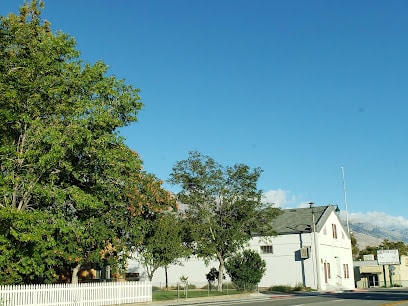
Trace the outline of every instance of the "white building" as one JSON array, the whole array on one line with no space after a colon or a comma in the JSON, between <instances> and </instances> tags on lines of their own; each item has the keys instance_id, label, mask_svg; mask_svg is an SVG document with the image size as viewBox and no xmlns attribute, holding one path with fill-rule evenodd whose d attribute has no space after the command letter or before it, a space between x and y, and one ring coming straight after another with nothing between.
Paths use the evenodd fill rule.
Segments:
<instances>
[{"instance_id":1,"label":"white building","mask_svg":"<svg viewBox=\"0 0 408 306\"><path fill-rule=\"evenodd\" d=\"M247 247L260 253L261 257L266 261L266 272L258 287L268 287L278 285L286 285L294 287L300 285L323 291L334 290L355 289L351 242L347 231L338 217L335 207L331 205L313 207L312 204L310 208L285 209L281 215L272 221L274 228L278 235L273 237L253 237ZM190 283L202 286L206 284L206 275L212 267L218 268L218 261L211 262L206 266L202 260L195 258L191 258L188 260L184 260L182 265L178 266L174 265L168 268L168 281L170 286L180 282L180 276L187 276ZM165 274L163 269L159 269L153 276L153 285L164 286L165 282ZM129 261L129 272L138 272L143 279L143 274L136 261Z\"/></svg>"},{"instance_id":2,"label":"white building","mask_svg":"<svg viewBox=\"0 0 408 306\"><path fill-rule=\"evenodd\" d=\"M259 286L264 287L275 285L286 285L295 286L301 284L306 287L321 290L334 290L351 289L355 288L354 279L351 241L347 231L340 220L333 205L315 207L283 210L283 214L273 221L274 228L279 235L272 238L269 243L260 237L254 237L250 243L250 248L259 251L262 257L267 262L267 270Z\"/></svg>"}]
</instances>

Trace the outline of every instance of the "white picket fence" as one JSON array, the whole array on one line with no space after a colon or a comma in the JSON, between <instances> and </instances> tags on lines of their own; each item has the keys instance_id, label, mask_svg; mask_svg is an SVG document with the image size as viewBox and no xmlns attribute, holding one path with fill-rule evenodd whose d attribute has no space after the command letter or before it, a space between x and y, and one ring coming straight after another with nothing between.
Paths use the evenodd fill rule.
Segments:
<instances>
[{"instance_id":1,"label":"white picket fence","mask_svg":"<svg viewBox=\"0 0 408 306\"><path fill-rule=\"evenodd\" d=\"M115 305L128 303L147 302L152 302L152 286L150 282L136 282L109 282L93 283L71 284L52 284L30 285L22 285L0 286L0 306L57 306L61 305L70 306L86 306Z\"/></svg>"}]
</instances>

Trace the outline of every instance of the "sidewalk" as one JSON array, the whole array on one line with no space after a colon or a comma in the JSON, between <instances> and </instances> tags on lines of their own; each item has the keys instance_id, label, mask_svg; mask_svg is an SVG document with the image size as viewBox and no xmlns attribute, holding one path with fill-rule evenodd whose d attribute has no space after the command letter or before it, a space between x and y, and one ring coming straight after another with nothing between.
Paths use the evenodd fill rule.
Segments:
<instances>
[{"instance_id":1,"label":"sidewalk","mask_svg":"<svg viewBox=\"0 0 408 306\"><path fill-rule=\"evenodd\" d=\"M208 303L208 304L220 302L228 300L230 301L234 300L238 301L251 300L256 300L254 299L263 300L268 299L272 296L270 294L256 293L249 293L247 294L241 294L227 295L206 297L181 299L177 300L156 301L148 302L134 303L115 305L118 306L143 306L147 305L151 306L156 305L166 306L183 305L190 305Z\"/></svg>"}]
</instances>

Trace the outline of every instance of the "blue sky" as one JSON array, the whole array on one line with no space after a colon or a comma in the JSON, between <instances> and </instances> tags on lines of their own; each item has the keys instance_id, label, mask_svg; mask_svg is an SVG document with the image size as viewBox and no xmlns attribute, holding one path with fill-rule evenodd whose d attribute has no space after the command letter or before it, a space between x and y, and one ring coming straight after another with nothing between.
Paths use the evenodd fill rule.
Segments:
<instances>
[{"instance_id":1,"label":"blue sky","mask_svg":"<svg viewBox=\"0 0 408 306\"><path fill-rule=\"evenodd\" d=\"M167 179L175 162L187 158L189 151L196 150L210 156L223 165L243 163L264 169L259 185L271 201L282 207L296 207L312 201L317 205L336 204L345 209L341 167L344 167L348 208L351 215L374 216L371 222L381 222L388 216L392 222L408 225L408 161L407 157L408 115L408 1L351 1L197 0L118 0L114 1L78 0L65 1L47 0L43 16L51 22L53 30L61 30L75 38L83 60L92 63L102 59L110 68L110 73L141 89L141 98L145 105L139 116L139 122L121 131L128 145L142 156L145 169L163 180ZM3 0L0 7L0 16L17 10L22 1Z\"/></svg>"}]
</instances>

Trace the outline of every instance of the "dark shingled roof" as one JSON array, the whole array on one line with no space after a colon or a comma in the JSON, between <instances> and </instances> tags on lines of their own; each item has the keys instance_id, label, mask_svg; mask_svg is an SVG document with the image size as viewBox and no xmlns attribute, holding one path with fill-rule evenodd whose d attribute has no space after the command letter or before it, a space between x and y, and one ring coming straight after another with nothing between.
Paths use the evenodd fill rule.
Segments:
<instances>
[{"instance_id":1,"label":"dark shingled roof","mask_svg":"<svg viewBox=\"0 0 408 306\"><path fill-rule=\"evenodd\" d=\"M332 204L327 206L319 206L308 208L287 209L283 209L281 214L275 219L272 222L274 230L276 231L278 235L290 234L294 234L302 232L308 233L313 232L313 214L316 226L316 231L319 232L323 224L324 224L331 212L335 210L335 208Z\"/></svg>"}]
</instances>

